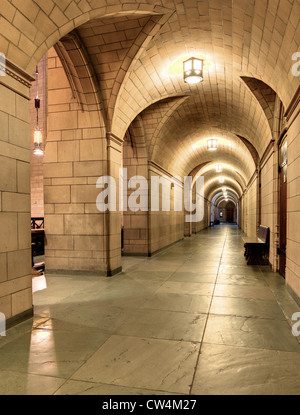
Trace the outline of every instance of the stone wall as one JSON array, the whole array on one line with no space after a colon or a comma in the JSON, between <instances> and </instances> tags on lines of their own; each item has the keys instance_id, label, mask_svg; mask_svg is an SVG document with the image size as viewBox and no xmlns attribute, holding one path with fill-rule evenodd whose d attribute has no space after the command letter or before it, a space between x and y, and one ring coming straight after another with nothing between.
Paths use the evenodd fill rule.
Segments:
<instances>
[{"instance_id":1,"label":"stone wall","mask_svg":"<svg viewBox=\"0 0 300 415\"><path fill-rule=\"evenodd\" d=\"M1 166L0 185L0 310L8 319L25 314L32 314L31 263L30 211L30 164L29 91L31 78L8 62L6 76L1 76L0 81L0 162Z\"/></svg>"},{"instance_id":2,"label":"stone wall","mask_svg":"<svg viewBox=\"0 0 300 415\"><path fill-rule=\"evenodd\" d=\"M270 231L270 242L269 261L275 271L277 271L278 266L277 261L278 235L278 194L278 152L275 147L272 146L261 168L261 213L260 224L269 227Z\"/></svg>"},{"instance_id":3,"label":"stone wall","mask_svg":"<svg viewBox=\"0 0 300 415\"><path fill-rule=\"evenodd\" d=\"M103 125L100 121L100 115L97 109L82 108L77 98L73 93L61 62L53 47L48 54L48 130L44 161L45 222L46 244L46 271L50 272L65 271L82 271L105 274L121 267L121 227L120 214L100 213L97 209L96 202L98 195L101 191L96 188L96 184L99 177L109 175L115 177L118 185L119 169L121 165L121 142L113 136L107 137Z\"/></svg>"},{"instance_id":4,"label":"stone wall","mask_svg":"<svg viewBox=\"0 0 300 415\"><path fill-rule=\"evenodd\" d=\"M43 177L43 156L39 155L34 155L31 150L30 157L31 183L31 217L44 217L44 200ZM47 55L38 63L38 93L40 100L40 108L38 112L39 127L41 128L43 137L43 144L45 144L47 137L47 62ZM36 124L36 118L37 116L35 106L35 100L37 91L36 86L36 81L33 81L30 93L30 126L31 148L33 148L34 140L33 141L34 131Z\"/></svg>"},{"instance_id":5,"label":"stone wall","mask_svg":"<svg viewBox=\"0 0 300 415\"><path fill-rule=\"evenodd\" d=\"M288 193L287 208L288 212L287 219L287 253L286 276L287 285L292 288L293 292L300 298L300 215L300 171L299 167L300 159L300 125L299 104L291 120L291 124L287 134L288 146L288 171L287 175L288 179ZM298 115L294 118L297 113L298 110Z\"/></svg>"},{"instance_id":6,"label":"stone wall","mask_svg":"<svg viewBox=\"0 0 300 415\"><path fill-rule=\"evenodd\" d=\"M242 230L250 237L254 237L257 235L258 225L258 208L257 204L258 190L258 180L256 175L252 180L242 198L242 204L243 208L242 217Z\"/></svg>"},{"instance_id":7,"label":"stone wall","mask_svg":"<svg viewBox=\"0 0 300 415\"><path fill-rule=\"evenodd\" d=\"M174 205L175 198L178 197L177 201L183 206L183 186L181 182L176 181L174 182L172 175L161 170L158 166L150 165L149 170L149 177L164 177L169 185L164 188L162 186L158 195L153 192L153 196L156 197L160 207L158 212L152 211L152 204L151 207L149 224L150 236L150 255L184 238L184 209L180 212L175 212ZM162 204L164 195L167 199L170 195L170 211L163 211ZM152 189L150 183L149 189L151 195Z\"/></svg>"}]
</instances>

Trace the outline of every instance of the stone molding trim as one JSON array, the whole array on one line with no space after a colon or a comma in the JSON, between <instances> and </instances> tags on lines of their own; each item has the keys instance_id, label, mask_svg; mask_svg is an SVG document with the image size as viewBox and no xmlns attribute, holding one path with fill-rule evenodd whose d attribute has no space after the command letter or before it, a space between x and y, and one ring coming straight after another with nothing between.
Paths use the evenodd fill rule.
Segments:
<instances>
[{"instance_id":1,"label":"stone molding trim","mask_svg":"<svg viewBox=\"0 0 300 415\"><path fill-rule=\"evenodd\" d=\"M162 167L156 163L152 161L148 161L149 171L153 171L154 173L158 173L166 176L172 179L176 180L179 185L183 185L183 181L180 180L180 181L176 178L170 173Z\"/></svg>"},{"instance_id":2,"label":"stone molding trim","mask_svg":"<svg viewBox=\"0 0 300 415\"><path fill-rule=\"evenodd\" d=\"M288 123L296 110L300 102L300 86L299 86L289 106L286 111L284 117Z\"/></svg>"},{"instance_id":3,"label":"stone molding trim","mask_svg":"<svg viewBox=\"0 0 300 415\"><path fill-rule=\"evenodd\" d=\"M4 66L1 62L0 64L1 70L14 79L23 85L29 88L31 87L31 83L36 80L35 79L34 77L25 72L20 68L16 65L6 59L6 66Z\"/></svg>"}]
</instances>

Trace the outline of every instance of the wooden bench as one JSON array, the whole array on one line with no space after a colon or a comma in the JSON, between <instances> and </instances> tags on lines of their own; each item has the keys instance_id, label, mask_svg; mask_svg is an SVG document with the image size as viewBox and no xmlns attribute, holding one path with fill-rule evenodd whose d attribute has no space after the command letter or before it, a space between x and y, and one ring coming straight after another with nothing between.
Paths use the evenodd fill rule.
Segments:
<instances>
[{"instance_id":1,"label":"wooden bench","mask_svg":"<svg viewBox=\"0 0 300 415\"><path fill-rule=\"evenodd\" d=\"M266 264L266 257L269 253L269 236L270 232L268 227L260 225L257 236L256 238L247 237L243 238L244 245L245 251L244 255L247 261L247 265L262 265Z\"/></svg>"}]
</instances>

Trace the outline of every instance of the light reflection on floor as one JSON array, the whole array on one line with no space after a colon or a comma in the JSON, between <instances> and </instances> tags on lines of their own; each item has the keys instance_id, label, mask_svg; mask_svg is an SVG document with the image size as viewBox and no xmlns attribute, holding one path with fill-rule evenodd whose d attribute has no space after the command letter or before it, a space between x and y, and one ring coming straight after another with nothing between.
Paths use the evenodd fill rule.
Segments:
<instances>
[{"instance_id":1,"label":"light reflection on floor","mask_svg":"<svg viewBox=\"0 0 300 415\"><path fill-rule=\"evenodd\" d=\"M187 394L194 395L213 394L300 394L300 344L292 334L290 318L300 308L286 290L284 281L267 267L247 267L243 253L242 233L235 227L220 226L194 235L151 258L124 258L122 273L112 278L83 275L42 275L33 277L34 318L8 330L6 338L0 338L0 394L50 394L140 395Z\"/></svg>"}]
</instances>

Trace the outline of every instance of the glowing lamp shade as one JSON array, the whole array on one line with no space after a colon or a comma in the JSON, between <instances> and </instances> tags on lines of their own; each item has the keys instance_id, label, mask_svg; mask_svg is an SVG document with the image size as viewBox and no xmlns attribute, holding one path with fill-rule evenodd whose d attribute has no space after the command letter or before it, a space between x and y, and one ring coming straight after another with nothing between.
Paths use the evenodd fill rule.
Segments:
<instances>
[{"instance_id":1,"label":"glowing lamp shade","mask_svg":"<svg viewBox=\"0 0 300 415\"><path fill-rule=\"evenodd\" d=\"M203 81L203 60L201 59L195 58L193 57L183 62L184 81L189 84L195 84L199 83Z\"/></svg>"},{"instance_id":2,"label":"glowing lamp shade","mask_svg":"<svg viewBox=\"0 0 300 415\"><path fill-rule=\"evenodd\" d=\"M223 170L223 166L221 165L217 165L216 168L216 172L221 173Z\"/></svg>"},{"instance_id":3,"label":"glowing lamp shade","mask_svg":"<svg viewBox=\"0 0 300 415\"><path fill-rule=\"evenodd\" d=\"M218 147L218 143L217 140L213 139L209 139L211 140L208 140L207 145L208 150L211 151L216 151Z\"/></svg>"},{"instance_id":4,"label":"glowing lamp shade","mask_svg":"<svg viewBox=\"0 0 300 415\"><path fill-rule=\"evenodd\" d=\"M34 130L34 147L33 154L36 155L43 155L44 153L42 149L42 134L41 129L37 126Z\"/></svg>"},{"instance_id":5,"label":"glowing lamp shade","mask_svg":"<svg viewBox=\"0 0 300 415\"><path fill-rule=\"evenodd\" d=\"M219 177L219 183L224 183L225 181L225 179L221 177L220 179Z\"/></svg>"}]
</instances>

